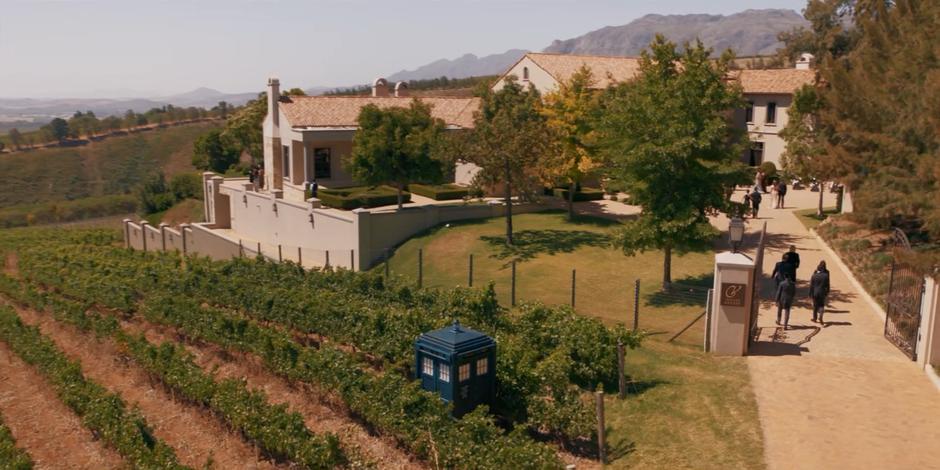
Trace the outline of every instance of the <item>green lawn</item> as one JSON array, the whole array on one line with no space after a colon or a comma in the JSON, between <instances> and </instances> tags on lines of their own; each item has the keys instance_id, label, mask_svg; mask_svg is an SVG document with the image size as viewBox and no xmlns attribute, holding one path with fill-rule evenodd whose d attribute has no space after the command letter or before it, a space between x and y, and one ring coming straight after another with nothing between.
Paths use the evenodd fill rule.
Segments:
<instances>
[{"instance_id":1,"label":"green lawn","mask_svg":"<svg viewBox=\"0 0 940 470\"><path fill-rule=\"evenodd\" d=\"M793 212L805 227L809 230L815 229L816 227L830 216L837 213L835 207L823 208L823 215L818 217L816 208L798 210Z\"/></svg>"},{"instance_id":2,"label":"green lawn","mask_svg":"<svg viewBox=\"0 0 940 470\"><path fill-rule=\"evenodd\" d=\"M652 335L640 349L627 352L627 370L634 383L626 401L608 395L606 413L612 468L763 468L763 446L755 402L745 361L741 358L719 358L700 352L704 325L700 320L673 344L665 340L703 310L700 302L658 293L661 279L662 253L652 252L629 257L610 247L609 234L617 223L604 219L583 217L570 224L563 213L550 212L514 216L517 247L509 251L503 243L504 218L470 221L439 228L404 243L392 256L390 266L393 275L416 277L418 249L423 249L425 287L467 285L468 254L474 253L475 287L493 279L502 303L508 305L511 260L517 260L519 299L566 305L570 300L571 268L577 269L577 311L610 322L623 322L632 326L632 300L634 279L641 279L641 329L666 333ZM710 285L714 255L709 252L676 256L673 261L673 281Z\"/></svg>"},{"instance_id":3,"label":"green lawn","mask_svg":"<svg viewBox=\"0 0 940 470\"><path fill-rule=\"evenodd\" d=\"M571 224L560 211L514 216L516 247L508 250L503 242L504 218L468 221L438 228L410 240L398 248L391 258L390 267L392 274L417 279L418 248L423 250L423 286L428 287L467 286L469 255L474 254L474 286L482 286L492 280L503 305L510 304L511 278L511 261L517 260L517 301L540 301L547 304L569 304L571 296L571 273L576 269L576 311L598 317L608 322L621 322L633 326L634 280L641 279L640 327L645 330L665 333L657 336L671 336L704 310L704 296L688 297L680 293L664 295L660 292L663 259L661 252L650 252L630 257L611 247L609 235L618 223L605 219L582 216ZM673 282L706 287L712 283L713 253L707 252L675 256L673 260ZM690 345L701 345L703 327L696 325L677 340ZM381 264L374 269L385 269Z\"/></svg>"}]
</instances>

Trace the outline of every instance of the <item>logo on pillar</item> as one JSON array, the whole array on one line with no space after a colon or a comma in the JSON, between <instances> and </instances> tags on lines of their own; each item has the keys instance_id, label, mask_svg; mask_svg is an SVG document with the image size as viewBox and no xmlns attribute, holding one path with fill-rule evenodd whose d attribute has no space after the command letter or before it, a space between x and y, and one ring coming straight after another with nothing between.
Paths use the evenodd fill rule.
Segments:
<instances>
[{"instance_id":1,"label":"logo on pillar","mask_svg":"<svg viewBox=\"0 0 940 470\"><path fill-rule=\"evenodd\" d=\"M732 283L722 283L720 297L720 305L725 306L743 307L745 304L745 296L746 284Z\"/></svg>"}]
</instances>

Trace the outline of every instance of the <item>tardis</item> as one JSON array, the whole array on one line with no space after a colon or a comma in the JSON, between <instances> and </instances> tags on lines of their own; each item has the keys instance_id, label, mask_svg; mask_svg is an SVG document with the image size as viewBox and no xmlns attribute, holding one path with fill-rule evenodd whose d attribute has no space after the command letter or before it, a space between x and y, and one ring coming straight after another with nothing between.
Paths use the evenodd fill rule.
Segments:
<instances>
[{"instance_id":1,"label":"tardis","mask_svg":"<svg viewBox=\"0 0 940 470\"><path fill-rule=\"evenodd\" d=\"M453 416L459 417L471 411L479 404L491 404L495 393L495 341L485 334L462 326L455 320L452 325L420 335L415 342L416 364L416 372L423 389L439 394L444 401L453 403Z\"/></svg>"}]
</instances>

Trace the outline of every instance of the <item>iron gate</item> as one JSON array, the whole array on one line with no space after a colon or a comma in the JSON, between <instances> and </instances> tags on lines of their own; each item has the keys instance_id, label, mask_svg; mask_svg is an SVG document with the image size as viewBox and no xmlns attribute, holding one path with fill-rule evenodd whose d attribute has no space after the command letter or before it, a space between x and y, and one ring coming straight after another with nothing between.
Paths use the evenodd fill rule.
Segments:
<instances>
[{"instance_id":1,"label":"iron gate","mask_svg":"<svg viewBox=\"0 0 940 470\"><path fill-rule=\"evenodd\" d=\"M919 274L898 255L912 252L910 244L905 234L900 229L895 229L892 239L896 252L892 264L886 299L886 318L884 330L885 337L913 360L916 360L916 350L919 328L921 321L921 305L925 286L924 277Z\"/></svg>"}]
</instances>

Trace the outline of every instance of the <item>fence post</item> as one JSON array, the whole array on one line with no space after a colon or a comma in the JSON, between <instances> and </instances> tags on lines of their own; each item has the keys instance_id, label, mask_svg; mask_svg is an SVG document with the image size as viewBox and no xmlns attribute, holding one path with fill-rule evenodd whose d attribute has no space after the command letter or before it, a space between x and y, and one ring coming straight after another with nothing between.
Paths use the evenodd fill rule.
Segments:
<instances>
[{"instance_id":1,"label":"fence post","mask_svg":"<svg viewBox=\"0 0 940 470\"><path fill-rule=\"evenodd\" d=\"M258 242L257 243L257 254L258 256L263 258L263 254L262 252L261 245L260 241Z\"/></svg>"},{"instance_id":2,"label":"fence post","mask_svg":"<svg viewBox=\"0 0 940 470\"><path fill-rule=\"evenodd\" d=\"M596 391L596 408L598 432L598 450L599 460L601 464L606 464L606 443L605 428L604 405L604 391Z\"/></svg>"},{"instance_id":3,"label":"fence post","mask_svg":"<svg viewBox=\"0 0 940 470\"><path fill-rule=\"evenodd\" d=\"M298 265L303 266L302 259L302 249L299 245L297 249L298 259Z\"/></svg>"},{"instance_id":4,"label":"fence post","mask_svg":"<svg viewBox=\"0 0 940 470\"><path fill-rule=\"evenodd\" d=\"M328 249L326 250L325 251L325 267L329 268L330 266L330 254Z\"/></svg>"},{"instance_id":5,"label":"fence post","mask_svg":"<svg viewBox=\"0 0 940 470\"><path fill-rule=\"evenodd\" d=\"M618 376L619 394L619 399L624 399L626 396L626 389L625 366L625 347L622 340L618 340L618 368L619 372Z\"/></svg>"},{"instance_id":6,"label":"fence post","mask_svg":"<svg viewBox=\"0 0 940 470\"><path fill-rule=\"evenodd\" d=\"M282 245L280 244L278 244L278 261L281 262L283 261Z\"/></svg>"},{"instance_id":7,"label":"fence post","mask_svg":"<svg viewBox=\"0 0 940 470\"><path fill-rule=\"evenodd\" d=\"M350 271L355 271L354 266L355 258L354 253L354 249L350 249Z\"/></svg>"},{"instance_id":8,"label":"fence post","mask_svg":"<svg viewBox=\"0 0 940 470\"><path fill-rule=\"evenodd\" d=\"M639 310L640 288L640 279L635 279L634 302L634 307L633 311L634 315L633 322L633 330L638 331Z\"/></svg>"},{"instance_id":9,"label":"fence post","mask_svg":"<svg viewBox=\"0 0 940 470\"><path fill-rule=\"evenodd\" d=\"M418 288L421 288L423 284L423 249L418 248Z\"/></svg>"},{"instance_id":10,"label":"fence post","mask_svg":"<svg viewBox=\"0 0 940 470\"><path fill-rule=\"evenodd\" d=\"M571 301L570 303L573 310L575 308L576 290L576 270L574 269L572 270L571 285Z\"/></svg>"},{"instance_id":11,"label":"fence post","mask_svg":"<svg viewBox=\"0 0 940 470\"><path fill-rule=\"evenodd\" d=\"M468 287L473 287L473 255L471 252L469 255L468 276Z\"/></svg>"},{"instance_id":12,"label":"fence post","mask_svg":"<svg viewBox=\"0 0 940 470\"><path fill-rule=\"evenodd\" d=\"M239 256L240 258L244 256L244 254L243 243L241 239L239 239Z\"/></svg>"},{"instance_id":13,"label":"fence post","mask_svg":"<svg viewBox=\"0 0 940 470\"><path fill-rule=\"evenodd\" d=\"M389 250L386 248L384 251L385 276L386 280L389 278L390 269L389 266Z\"/></svg>"},{"instance_id":14,"label":"fence post","mask_svg":"<svg viewBox=\"0 0 940 470\"><path fill-rule=\"evenodd\" d=\"M185 257L187 254L187 246L188 238L186 232L186 231L188 227L180 226L180 230L182 239L182 245L183 249L182 252Z\"/></svg>"},{"instance_id":15,"label":"fence post","mask_svg":"<svg viewBox=\"0 0 940 470\"><path fill-rule=\"evenodd\" d=\"M516 262L517 261L513 260L511 266L511 305L512 307L516 306Z\"/></svg>"}]
</instances>

